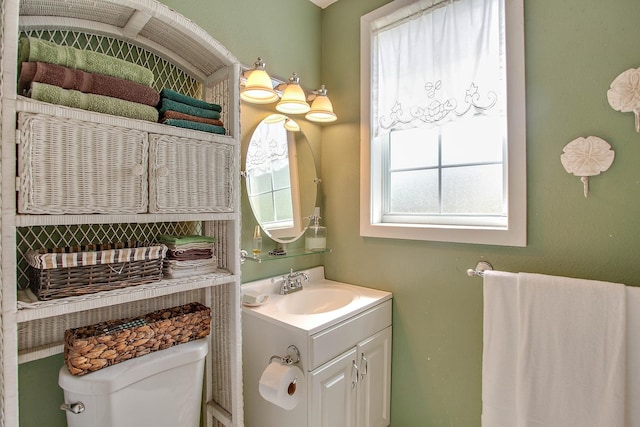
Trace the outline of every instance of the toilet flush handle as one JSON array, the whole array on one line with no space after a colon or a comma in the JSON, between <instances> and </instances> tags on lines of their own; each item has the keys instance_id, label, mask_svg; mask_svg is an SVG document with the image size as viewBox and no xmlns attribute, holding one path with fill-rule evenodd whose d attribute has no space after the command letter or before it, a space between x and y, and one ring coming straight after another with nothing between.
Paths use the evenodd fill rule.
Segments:
<instances>
[{"instance_id":1,"label":"toilet flush handle","mask_svg":"<svg viewBox=\"0 0 640 427\"><path fill-rule=\"evenodd\" d=\"M74 414L78 414L82 413L85 409L84 403L80 402L76 402L78 403L74 403L68 404L69 403L64 403L60 405L60 409L63 410L74 413Z\"/></svg>"}]
</instances>

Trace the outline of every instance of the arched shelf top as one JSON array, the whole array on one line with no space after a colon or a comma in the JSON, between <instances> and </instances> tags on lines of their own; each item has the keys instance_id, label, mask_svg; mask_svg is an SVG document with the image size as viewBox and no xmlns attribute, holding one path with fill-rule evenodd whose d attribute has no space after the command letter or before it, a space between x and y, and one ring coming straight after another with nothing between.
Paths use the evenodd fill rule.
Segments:
<instances>
[{"instance_id":1,"label":"arched shelf top","mask_svg":"<svg viewBox=\"0 0 640 427\"><path fill-rule=\"evenodd\" d=\"M123 40L143 47L175 64L206 84L219 70L240 63L234 55L197 24L165 5L154 0L23 0L20 2L19 25L21 30L32 30L52 28L100 34Z\"/></svg>"}]
</instances>

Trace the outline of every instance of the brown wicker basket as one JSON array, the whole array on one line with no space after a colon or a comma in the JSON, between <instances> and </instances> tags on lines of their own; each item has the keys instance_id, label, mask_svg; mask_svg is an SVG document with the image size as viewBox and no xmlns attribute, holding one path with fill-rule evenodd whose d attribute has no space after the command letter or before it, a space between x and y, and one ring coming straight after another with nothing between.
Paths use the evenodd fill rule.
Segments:
<instances>
[{"instance_id":1,"label":"brown wicker basket","mask_svg":"<svg viewBox=\"0 0 640 427\"><path fill-rule=\"evenodd\" d=\"M46 300L83 295L148 283L162 279L162 269L167 247L161 244L150 245L136 242L69 247L27 252L25 256L29 265L28 270L31 288L40 300Z\"/></svg>"},{"instance_id":2,"label":"brown wicker basket","mask_svg":"<svg viewBox=\"0 0 640 427\"><path fill-rule=\"evenodd\" d=\"M64 357L66 365L72 375L82 375L146 354L205 337L211 332L211 309L199 303L195 302L189 304L156 311L140 317L107 321L84 327L65 330Z\"/></svg>"}]
</instances>

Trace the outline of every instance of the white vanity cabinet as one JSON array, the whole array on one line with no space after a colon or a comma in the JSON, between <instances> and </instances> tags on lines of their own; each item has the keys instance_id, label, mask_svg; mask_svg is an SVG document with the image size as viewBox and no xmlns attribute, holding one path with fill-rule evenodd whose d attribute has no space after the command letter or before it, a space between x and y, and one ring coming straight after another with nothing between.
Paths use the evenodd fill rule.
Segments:
<instances>
[{"instance_id":1,"label":"white vanity cabinet","mask_svg":"<svg viewBox=\"0 0 640 427\"><path fill-rule=\"evenodd\" d=\"M309 398L309 427L343 426L348 427L384 427L389 425L390 421L391 338L392 340L391 325L361 342L355 347L328 362L310 373Z\"/></svg>"},{"instance_id":2,"label":"white vanity cabinet","mask_svg":"<svg viewBox=\"0 0 640 427\"><path fill-rule=\"evenodd\" d=\"M157 0L0 0L0 31L1 192L0 301L0 383L0 427L19 426L18 384L18 364L62 353L64 330L109 320L135 317L161 309L197 301L211 308L212 322L203 393L203 426L243 427L240 309L240 201L239 178L240 151L239 90L241 66L236 57L198 25ZM165 88L221 106L225 136L152 122L92 112L34 100L18 93L18 41L21 33L83 50L91 50L142 65L154 72L154 90ZM198 234L215 237L216 272L183 278L167 278L147 284L45 301L20 298L30 281L25 254L28 250L127 241L154 242L162 235Z\"/></svg>"},{"instance_id":3,"label":"white vanity cabinet","mask_svg":"<svg viewBox=\"0 0 640 427\"><path fill-rule=\"evenodd\" d=\"M324 280L323 267L317 267L308 271L311 280L300 293L279 296L276 292L281 282L277 277L243 285L243 292L270 293L268 302L258 307L243 307L243 366L245 417L247 427L387 427L390 421L392 318L392 295L388 292ZM274 355L284 355L290 345L296 346L300 354L299 368L304 372L305 387L299 403L293 410L285 410L265 400L259 393L260 377ZM297 309L287 313L286 305L295 299L305 301L304 292L313 300L323 289L339 289L343 287L356 296L349 304L333 310L311 314L300 314Z\"/></svg>"}]
</instances>

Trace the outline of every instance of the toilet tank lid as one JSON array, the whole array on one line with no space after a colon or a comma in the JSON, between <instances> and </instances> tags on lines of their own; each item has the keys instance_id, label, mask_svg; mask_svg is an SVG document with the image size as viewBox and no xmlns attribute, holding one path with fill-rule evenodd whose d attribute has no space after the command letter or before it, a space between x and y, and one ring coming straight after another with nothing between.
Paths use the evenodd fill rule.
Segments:
<instances>
[{"instance_id":1,"label":"toilet tank lid","mask_svg":"<svg viewBox=\"0 0 640 427\"><path fill-rule=\"evenodd\" d=\"M80 394L91 395L104 395L109 394L160 372L184 365L196 362L202 359L207 355L208 349L207 339L204 338L158 351L136 358L128 360L82 376L74 376L70 374L66 366L62 366L59 372L58 383L63 390Z\"/></svg>"}]
</instances>

